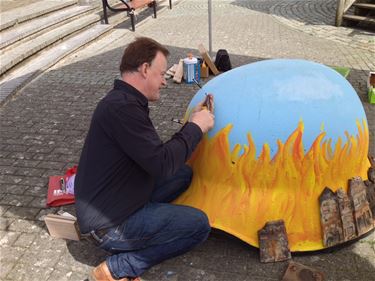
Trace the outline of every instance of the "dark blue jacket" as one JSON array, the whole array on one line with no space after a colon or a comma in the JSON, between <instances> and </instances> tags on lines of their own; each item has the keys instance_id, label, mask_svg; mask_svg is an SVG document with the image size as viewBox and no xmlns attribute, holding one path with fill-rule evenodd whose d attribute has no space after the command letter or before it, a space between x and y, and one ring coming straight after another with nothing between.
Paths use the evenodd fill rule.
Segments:
<instances>
[{"instance_id":1,"label":"dark blue jacket","mask_svg":"<svg viewBox=\"0 0 375 281\"><path fill-rule=\"evenodd\" d=\"M82 152L75 181L75 192L77 219L82 233L118 225L124 221L127 217L149 201L156 181L173 175L189 158L202 136L202 131L196 124L187 122L168 142L163 143L157 133L149 117L148 100L138 90L121 80L115 80L114 88L99 102L94 112Z\"/></svg>"}]
</instances>

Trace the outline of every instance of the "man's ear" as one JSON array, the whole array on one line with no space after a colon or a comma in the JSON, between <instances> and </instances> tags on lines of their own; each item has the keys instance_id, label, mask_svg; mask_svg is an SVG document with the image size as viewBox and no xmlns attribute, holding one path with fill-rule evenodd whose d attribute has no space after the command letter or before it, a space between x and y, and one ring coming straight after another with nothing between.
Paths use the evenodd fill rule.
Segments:
<instances>
[{"instance_id":1,"label":"man's ear","mask_svg":"<svg viewBox=\"0 0 375 281\"><path fill-rule=\"evenodd\" d=\"M142 77L146 78L148 72L149 64L146 62L144 63L143 64L139 66L139 72L142 76Z\"/></svg>"}]
</instances>

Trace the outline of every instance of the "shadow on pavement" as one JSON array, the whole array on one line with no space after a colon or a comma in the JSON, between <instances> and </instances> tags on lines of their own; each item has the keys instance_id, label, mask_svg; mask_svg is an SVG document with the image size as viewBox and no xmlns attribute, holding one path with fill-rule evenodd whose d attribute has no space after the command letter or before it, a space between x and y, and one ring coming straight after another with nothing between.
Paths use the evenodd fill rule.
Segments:
<instances>
[{"instance_id":1,"label":"shadow on pavement","mask_svg":"<svg viewBox=\"0 0 375 281\"><path fill-rule=\"evenodd\" d=\"M285 1L270 0L268 1L251 1L235 0L230 4L237 6L247 8L259 12L271 14L286 18L291 20L295 20L300 22L306 25L334 25L335 21L336 1L331 0L317 1L297 1L299 0L285 2ZM320 9L310 9L308 8L313 5L316 6L316 5L323 6L323 10L320 6ZM290 8L286 9L285 6L292 6L291 10Z\"/></svg>"},{"instance_id":2,"label":"shadow on pavement","mask_svg":"<svg viewBox=\"0 0 375 281\"><path fill-rule=\"evenodd\" d=\"M261 0L255 1L234 0L231 4L237 6L247 8L259 12L269 14L299 23L299 24L307 26L330 26L335 27L337 3L335 0L305 1L296 0L287 2L287 1L270 0L268 1ZM353 37L362 34L371 36L373 33L367 29L365 29L354 25L350 27L353 30L347 36Z\"/></svg>"},{"instance_id":3,"label":"shadow on pavement","mask_svg":"<svg viewBox=\"0 0 375 281\"><path fill-rule=\"evenodd\" d=\"M288 261L273 263L260 263L258 249L249 245L235 237L219 230L213 229L207 241L190 252L186 254L164 262L152 268L141 277L145 280L179 280L183 281L192 280L218 280L222 281L233 280L281 280L282 277L288 265ZM341 247L334 248L329 251L320 251L300 253L292 253L292 260L299 263L312 267L324 272L327 280L353 280L370 281L375 273L375 267L365 258L355 252L357 247L354 243ZM93 267L105 260L106 253L97 249L92 245L84 241L79 242L68 242L67 245L69 251L76 261ZM362 254L372 249L361 249ZM363 242L359 242L363 247ZM352 268L354 264L356 268Z\"/></svg>"},{"instance_id":4,"label":"shadow on pavement","mask_svg":"<svg viewBox=\"0 0 375 281\"><path fill-rule=\"evenodd\" d=\"M83 239L79 241L67 241L66 245L67 245L69 252L77 262L85 264L93 267L98 265L108 254L104 251L97 247L92 243L84 239Z\"/></svg>"}]
</instances>

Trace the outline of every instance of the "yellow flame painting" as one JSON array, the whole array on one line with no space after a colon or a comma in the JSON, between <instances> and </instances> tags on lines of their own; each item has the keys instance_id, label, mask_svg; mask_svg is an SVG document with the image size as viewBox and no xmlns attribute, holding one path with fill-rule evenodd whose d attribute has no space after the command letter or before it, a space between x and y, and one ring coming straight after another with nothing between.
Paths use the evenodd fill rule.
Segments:
<instances>
[{"instance_id":1,"label":"yellow flame painting","mask_svg":"<svg viewBox=\"0 0 375 281\"><path fill-rule=\"evenodd\" d=\"M325 131L321 132L315 139L309 150L305 153L303 143L304 122L300 121L297 127L283 144L279 139L277 153L271 158L270 147L265 143L258 157L253 139L249 132L247 136L248 145L236 144L231 152L230 148L229 135L233 125L230 124L223 128L212 138L205 135L189 162L194 172L193 180L190 188L174 202L178 204L188 205L201 209L208 215L211 226L229 233L254 246L258 246L258 238L257 231L263 227L267 221L282 219L285 223L291 251L304 251L317 250L323 248L318 197L326 186L335 191L342 186L346 192L348 179L354 176L360 176L365 180L370 163L368 159L369 135L366 120L357 121L358 134L354 136L346 132L346 141L339 138L333 147L331 139L325 140Z\"/></svg>"}]
</instances>

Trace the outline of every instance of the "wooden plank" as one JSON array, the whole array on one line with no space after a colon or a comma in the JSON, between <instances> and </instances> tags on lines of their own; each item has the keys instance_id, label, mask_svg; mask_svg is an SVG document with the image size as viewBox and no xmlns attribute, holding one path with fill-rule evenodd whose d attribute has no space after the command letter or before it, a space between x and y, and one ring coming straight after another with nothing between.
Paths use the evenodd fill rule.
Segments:
<instances>
[{"instance_id":1,"label":"wooden plank","mask_svg":"<svg viewBox=\"0 0 375 281\"><path fill-rule=\"evenodd\" d=\"M344 8L343 12L345 13L353 4L355 1L358 1L356 0L345 0L344 3Z\"/></svg>"},{"instance_id":2,"label":"wooden plank","mask_svg":"<svg viewBox=\"0 0 375 281\"><path fill-rule=\"evenodd\" d=\"M77 224L76 219L70 217L52 214L48 214L45 218L44 220L47 226L49 232L52 237L79 241L80 237Z\"/></svg>"},{"instance_id":3,"label":"wooden plank","mask_svg":"<svg viewBox=\"0 0 375 281\"><path fill-rule=\"evenodd\" d=\"M169 68L166 72L166 74L171 75L173 76L175 73L178 66L178 64L174 64L173 66Z\"/></svg>"},{"instance_id":4,"label":"wooden plank","mask_svg":"<svg viewBox=\"0 0 375 281\"><path fill-rule=\"evenodd\" d=\"M375 4L365 3L355 3L352 5L358 8L364 9L375 10Z\"/></svg>"},{"instance_id":5,"label":"wooden plank","mask_svg":"<svg viewBox=\"0 0 375 281\"><path fill-rule=\"evenodd\" d=\"M304 281L308 280L323 281L325 280L325 276L323 272L314 268L306 266L302 264L291 261L290 261L288 265L287 269L281 281Z\"/></svg>"},{"instance_id":6,"label":"wooden plank","mask_svg":"<svg viewBox=\"0 0 375 281\"><path fill-rule=\"evenodd\" d=\"M259 244L260 260L263 263L282 261L286 260L291 259L291 254L289 248L287 235L285 225L283 220L268 221L263 228L258 231Z\"/></svg>"},{"instance_id":7,"label":"wooden plank","mask_svg":"<svg viewBox=\"0 0 375 281\"><path fill-rule=\"evenodd\" d=\"M336 18L335 20L336 26L341 26L343 18L344 13L349 9L356 0L338 0L337 3Z\"/></svg>"},{"instance_id":8,"label":"wooden plank","mask_svg":"<svg viewBox=\"0 0 375 281\"><path fill-rule=\"evenodd\" d=\"M213 62L212 61L212 60L205 48L202 44L199 44L198 48L201 55L207 65L210 69L214 75L218 75L220 73Z\"/></svg>"},{"instance_id":9,"label":"wooden plank","mask_svg":"<svg viewBox=\"0 0 375 281\"><path fill-rule=\"evenodd\" d=\"M142 8L150 4L152 4L156 1L152 0L134 0L130 2L126 2L126 4L120 2L112 5L109 5L109 4L107 0L108 6L118 9L128 10L130 6L130 8L137 9Z\"/></svg>"},{"instance_id":10,"label":"wooden plank","mask_svg":"<svg viewBox=\"0 0 375 281\"><path fill-rule=\"evenodd\" d=\"M344 0L338 0L337 4L336 15L335 22L336 26L341 26L342 22L342 18L344 13Z\"/></svg>"},{"instance_id":11,"label":"wooden plank","mask_svg":"<svg viewBox=\"0 0 375 281\"><path fill-rule=\"evenodd\" d=\"M183 61L181 58L176 69L173 79L173 81L177 83L181 83L183 75Z\"/></svg>"},{"instance_id":12,"label":"wooden plank","mask_svg":"<svg viewBox=\"0 0 375 281\"><path fill-rule=\"evenodd\" d=\"M133 8L133 9L137 9L147 6L145 5L154 4L155 1L153 0L133 0L130 2L128 2L129 6Z\"/></svg>"},{"instance_id":13,"label":"wooden plank","mask_svg":"<svg viewBox=\"0 0 375 281\"><path fill-rule=\"evenodd\" d=\"M371 17L360 16L354 15L345 15L344 14L343 19L348 20L360 22L375 23L375 18Z\"/></svg>"}]
</instances>

